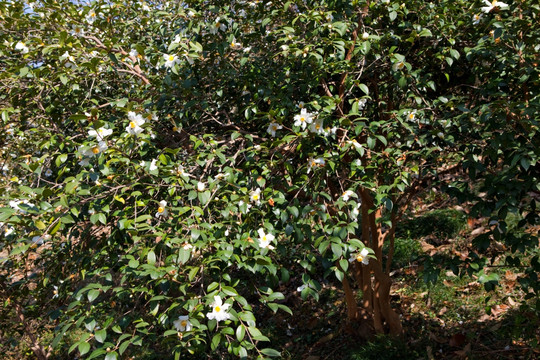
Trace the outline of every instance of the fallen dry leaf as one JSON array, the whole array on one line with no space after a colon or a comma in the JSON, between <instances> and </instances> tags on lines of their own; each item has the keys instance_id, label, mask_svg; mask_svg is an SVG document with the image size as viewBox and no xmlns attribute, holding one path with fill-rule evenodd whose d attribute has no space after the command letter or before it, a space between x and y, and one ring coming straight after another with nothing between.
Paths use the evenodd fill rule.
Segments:
<instances>
[{"instance_id":1,"label":"fallen dry leaf","mask_svg":"<svg viewBox=\"0 0 540 360\"><path fill-rule=\"evenodd\" d=\"M471 344L469 343L461 350L455 351L454 353L461 358L466 358L469 353L470 353L471 349Z\"/></svg>"},{"instance_id":2,"label":"fallen dry leaf","mask_svg":"<svg viewBox=\"0 0 540 360\"><path fill-rule=\"evenodd\" d=\"M510 307L508 305L502 304L500 305L495 305L495 306L491 308L491 313L496 317L500 316L500 315L505 313Z\"/></svg>"},{"instance_id":3,"label":"fallen dry leaf","mask_svg":"<svg viewBox=\"0 0 540 360\"><path fill-rule=\"evenodd\" d=\"M439 343L443 344L447 342L445 339L439 337L435 334L430 332L429 338L432 340L433 340Z\"/></svg>"},{"instance_id":4,"label":"fallen dry leaf","mask_svg":"<svg viewBox=\"0 0 540 360\"><path fill-rule=\"evenodd\" d=\"M447 312L447 310L448 310L446 306L444 306L438 313L439 317L440 316Z\"/></svg>"}]
</instances>

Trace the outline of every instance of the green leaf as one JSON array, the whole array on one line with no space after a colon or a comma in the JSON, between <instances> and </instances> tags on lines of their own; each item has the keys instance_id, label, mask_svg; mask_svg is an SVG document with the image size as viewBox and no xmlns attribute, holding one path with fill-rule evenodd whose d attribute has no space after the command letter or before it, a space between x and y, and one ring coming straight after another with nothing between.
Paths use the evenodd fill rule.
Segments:
<instances>
[{"instance_id":1,"label":"green leaf","mask_svg":"<svg viewBox=\"0 0 540 360\"><path fill-rule=\"evenodd\" d=\"M135 259L131 259L128 264L129 267L133 268L137 268L139 265L139 261Z\"/></svg>"},{"instance_id":2,"label":"green leaf","mask_svg":"<svg viewBox=\"0 0 540 360\"><path fill-rule=\"evenodd\" d=\"M266 349L262 349L261 352L263 354L272 357L280 357L281 355L282 354L278 351L270 348L264 348Z\"/></svg>"},{"instance_id":3,"label":"green leaf","mask_svg":"<svg viewBox=\"0 0 540 360\"><path fill-rule=\"evenodd\" d=\"M156 261L156 256L153 250L150 250L147 255L147 263L150 265L154 265Z\"/></svg>"},{"instance_id":4,"label":"green leaf","mask_svg":"<svg viewBox=\"0 0 540 360\"><path fill-rule=\"evenodd\" d=\"M81 342L80 342L78 346L78 350L81 356L85 354L89 351L91 347L89 343L85 341Z\"/></svg>"},{"instance_id":5,"label":"green leaf","mask_svg":"<svg viewBox=\"0 0 540 360\"><path fill-rule=\"evenodd\" d=\"M87 297L89 302L92 302L99 296L100 292L99 290L93 289L88 292Z\"/></svg>"},{"instance_id":6,"label":"green leaf","mask_svg":"<svg viewBox=\"0 0 540 360\"><path fill-rule=\"evenodd\" d=\"M264 337L258 328L250 326L248 328L249 333L250 333L252 338L259 341L270 341L265 335Z\"/></svg>"},{"instance_id":7,"label":"green leaf","mask_svg":"<svg viewBox=\"0 0 540 360\"><path fill-rule=\"evenodd\" d=\"M129 340L125 340L127 341L122 342L119 347L118 350L120 354L121 356L129 346L131 343L131 341Z\"/></svg>"},{"instance_id":8,"label":"green leaf","mask_svg":"<svg viewBox=\"0 0 540 360\"><path fill-rule=\"evenodd\" d=\"M103 343L105 340L107 336L107 332L106 329L102 329L95 332L95 338L97 342Z\"/></svg>"},{"instance_id":9,"label":"green leaf","mask_svg":"<svg viewBox=\"0 0 540 360\"><path fill-rule=\"evenodd\" d=\"M418 35L421 37L430 37L432 36L432 32L428 29L424 28L425 29L422 29Z\"/></svg>"},{"instance_id":10,"label":"green leaf","mask_svg":"<svg viewBox=\"0 0 540 360\"><path fill-rule=\"evenodd\" d=\"M109 353L108 353L104 360L117 360L117 358L118 354L115 352L111 352Z\"/></svg>"},{"instance_id":11,"label":"green leaf","mask_svg":"<svg viewBox=\"0 0 540 360\"><path fill-rule=\"evenodd\" d=\"M369 88L364 84L359 84L359 88L367 95L369 95Z\"/></svg>"},{"instance_id":12,"label":"green leaf","mask_svg":"<svg viewBox=\"0 0 540 360\"><path fill-rule=\"evenodd\" d=\"M336 259L340 257L341 257L342 253L342 249L341 245L336 243L332 243L331 246L332 251L334 255L334 257L332 258Z\"/></svg>"},{"instance_id":13,"label":"green leaf","mask_svg":"<svg viewBox=\"0 0 540 360\"><path fill-rule=\"evenodd\" d=\"M245 335L245 326L243 325L239 325L236 330L236 336L238 340L238 341L242 341Z\"/></svg>"},{"instance_id":14,"label":"green leaf","mask_svg":"<svg viewBox=\"0 0 540 360\"><path fill-rule=\"evenodd\" d=\"M219 333L213 336L211 343L211 348L213 351L216 350L220 343L221 339L221 334Z\"/></svg>"},{"instance_id":15,"label":"green leaf","mask_svg":"<svg viewBox=\"0 0 540 360\"><path fill-rule=\"evenodd\" d=\"M397 13L396 11L392 11L392 13L391 11L389 15L390 21L392 21L393 22L396 18L397 17Z\"/></svg>"}]
</instances>

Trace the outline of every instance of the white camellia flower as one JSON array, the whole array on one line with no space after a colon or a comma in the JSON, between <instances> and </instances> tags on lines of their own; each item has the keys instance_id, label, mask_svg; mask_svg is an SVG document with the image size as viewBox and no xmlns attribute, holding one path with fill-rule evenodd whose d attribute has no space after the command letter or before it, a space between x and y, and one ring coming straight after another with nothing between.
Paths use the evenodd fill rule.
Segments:
<instances>
[{"instance_id":1,"label":"white camellia flower","mask_svg":"<svg viewBox=\"0 0 540 360\"><path fill-rule=\"evenodd\" d=\"M84 29L80 26L76 25L72 25L72 29L70 32L71 35L74 36L84 36L85 34L85 33Z\"/></svg>"},{"instance_id":2,"label":"white camellia flower","mask_svg":"<svg viewBox=\"0 0 540 360\"><path fill-rule=\"evenodd\" d=\"M230 315L227 311L231 305L229 304L224 304L220 296L216 295L215 297L214 295L214 302L211 307L212 307L212 312L208 313L207 312L207 317L210 321L214 319L219 322L220 321L226 320L230 318Z\"/></svg>"},{"instance_id":3,"label":"white camellia flower","mask_svg":"<svg viewBox=\"0 0 540 360\"><path fill-rule=\"evenodd\" d=\"M67 50L65 53L61 55L59 59L62 61L67 60L64 66L68 68L73 68L77 67L76 63L75 62L75 58L72 54L71 56Z\"/></svg>"},{"instance_id":4,"label":"white camellia flower","mask_svg":"<svg viewBox=\"0 0 540 360\"><path fill-rule=\"evenodd\" d=\"M226 24L225 24L221 21L219 17L218 17L213 25L211 25L209 30L211 34L215 34L220 30L224 32L227 28Z\"/></svg>"},{"instance_id":5,"label":"white camellia flower","mask_svg":"<svg viewBox=\"0 0 540 360\"><path fill-rule=\"evenodd\" d=\"M230 46L233 49L241 49L242 47L242 45L239 41L238 43L234 37L233 38L231 41Z\"/></svg>"},{"instance_id":6,"label":"white camellia flower","mask_svg":"<svg viewBox=\"0 0 540 360\"><path fill-rule=\"evenodd\" d=\"M358 100L358 109L361 110L364 108L366 104L368 99L366 98L362 98Z\"/></svg>"},{"instance_id":7,"label":"white camellia flower","mask_svg":"<svg viewBox=\"0 0 540 360\"><path fill-rule=\"evenodd\" d=\"M275 237L270 233L266 234L263 228L258 229L259 239L259 246L262 248L274 249L274 248L271 244Z\"/></svg>"},{"instance_id":8,"label":"white camellia flower","mask_svg":"<svg viewBox=\"0 0 540 360\"><path fill-rule=\"evenodd\" d=\"M172 42L173 44L177 44L183 41L183 37L182 34L176 34L175 37Z\"/></svg>"},{"instance_id":9,"label":"white camellia flower","mask_svg":"<svg viewBox=\"0 0 540 360\"><path fill-rule=\"evenodd\" d=\"M261 194L261 190L262 189L258 188L257 189L251 192L250 196L250 200L255 203L257 204L255 205L260 205L261 203L261 197L260 192Z\"/></svg>"},{"instance_id":10,"label":"white camellia flower","mask_svg":"<svg viewBox=\"0 0 540 360\"><path fill-rule=\"evenodd\" d=\"M13 227L5 226L4 230L4 234L6 237L10 235L14 232L14 228Z\"/></svg>"},{"instance_id":11,"label":"white camellia flower","mask_svg":"<svg viewBox=\"0 0 540 360\"><path fill-rule=\"evenodd\" d=\"M112 129L107 129L103 127L100 128L96 130L92 129L88 131L88 136L91 137L95 137L99 140L103 140L106 137L112 134Z\"/></svg>"},{"instance_id":12,"label":"white camellia flower","mask_svg":"<svg viewBox=\"0 0 540 360\"><path fill-rule=\"evenodd\" d=\"M311 157L308 161L308 169L307 173L309 173L313 167L323 167L325 164L325 160L322 158L313 158Z\"/></svg>"},{"instance_id":13,"label":"white camellia flower","mask_svg":"<svg viewBox=\"0 0 540 360\"><path fill-rule=\"evenodd\" d=\"M179 59L178 59L177 55L171 54L164 54L163 57L165 61L164 66L168 68L170 68L179 63Z\"/></svg>"},{"instance_id":14,"label":"white camellia flower","mask_svg":"<svg viewBox=\"0 0 540 360\"><path fill-rule=\"evenodd\" d=\"M362 34L362 39L365 40L367 40L369 37L370 36L369 33L365 32Z\"/></svg>"},{"instance_id":15,"label":"white camellia flower","mask_svg":"<svg viewBox=\"0 0 540 360\"><path fill-rule=\"evenodd\" d=\"M79 150L79 151L83 156L87 157L91 157L99 154L103 152L108 149L108 144L104 141L99 141L97 145L91 146L82 146Z\"/></svg>"},{"instance_id":16,"label":"white camellia flower","mask_svg":"<svg viewBox=\"0 0 540 360\"><path fill-rule=\"evenodd\" d=\"M323 122L321 119L317 119L311 123L309 127L309 131L313 133L319 134L323 134L324 133Z\"/></svg>"},{"instance_id":17,"label":"white camellia flower","mask_svg":"<svg viewBox=\"0 0 540 360\"><path fill-rule=\"evenodd\" d=\"M136 135L140 134L143 130L142 126L145 122L144 118L139 114L133 113L135 112L130 111L129 113L128 111L128 119L130 120L129 124L126 128L127 132L132 135Z\"/></svg>"},{"instance_id":18,"label":"white camellia flower","mask_svg":"<svg viewBox=\"0 0 540 360\"><path fill-rule=\"evenodd\" d=\"M24 204L32 207L33 205L28 202L28 200L24 199L22 200L13 200L9 202L10 207L11 207L14 209L23 213L26 213L26 211L18 205Z\"/></svg>"},{"instance_id":19,"label":"white camellia flower","mask_svg":"<svg viewBox=\"0 0 540 360\"><path fill-rule=\"evenodd\" d=\"M333 128L328 127L326 129L325 127L324 134L326 136L335 135L337 131L337 127L331 127Z\"/></svg>"},{"instance_id":20,"label":"white camellia flower","mask_svg":"<svg viewBox=\"0 0 540 360\"><path fill-rule=\"evenodd\" d=\"M86 16L86 20L89 24L93 24L97 18L97 15L95 11L94 10L90 10L90 11Z\"/></svg>"},{"instance_id":21,"label":"white camellia flower","mask_svg":"<svg viewBox=\"0 0 540 360\"><path fill-rule=\"evenodd\" d=\"M508 5L505 3L498 1L494 0L494 1L483 0L483 1L487 6L481 8L481 9L484 13L488 13L490 12L495 8L502 9L500 10L508 8Z\"/></svg>"},{"instance_id":22,"label":"white camellia flower","mask_svg":"<svg viewBox=\"0 0 540 360\"><path fill-rule=\"evenodd\" d=\"M307 109L303 108L302 107L301 113L295 116L294 119L294 125L297 126L301 127L302 129L306 129L307 124L308 124L312 123L313 119L313 114L307 112Z\"/></svg>"},{"instance_id":23,"label":"white camellia flower","mask_svg":"<svg viewBox=\"0 0 540 360\"><path fill-rule=\"evenodd\" d=\"M346 190L342 195L342 197L344 201L348 201L350 198L354 193L354 192L350 190Z\"/></svg>"},{"instance_id":24,"label":"white camellia flower","mask_svg":"<svg viewBox=\"0 0 540 360\"><path fill-rule=\"evenodd\" d=\"M185 315L187 316L179 316L177 321L176 319L173 323L177 331L182 332L187 331L191 331L192 327L192 326L189 320L189 316Z\"/></svg>"},{"instance_id":25,"label":"white camellia flower","mask_svg":"<svg viewBox=\"0 0 540 360\"><path fill-rule=\"evenodd\" d=\"M276 134L277 130L281 129L282 127L280 124L272 122L268 127L267 129L267 133L271 135L272 137L276 137Z\"/></svg>"},{"instance_id":26,"label":"white camellia flower","mask_svg":"<svg viewBox=\"0 0 540 360\"><path fill-rule=\"evenodd\" d=\"M19 51L24 54L28 53L29 51L29 49L24 42L19 41L15 46L15 49Z\"/></svg>"},{"instance_id":27,"label":"white camellia flower","mask_svg":"<svg viewBox=\"0 0 540 360\"><path fill-rule=\"evenodd\" d=\"M392 67L394 71L402 70L405 66L405 61L403 60L401 61L396 61L393 65L393 67Z\"/></svg>"},{"instance_id":28,"label":"white camellia flower","mask_svg":"<svg viewBox=\"0 0 540 360\"><path fill-rule=\"evenodd\" d=\"M185 171L184 167L181 165L179 165L176 170L177 174L178 175L186 177L189 177L190 175L189 173Z\"/></svg>"},{"instance_id":29,"label":"white camellia flower","mask_svg":"<svg viewBox=\"0 0 540 360\"><path fill-rule=\"evenodd\" d=\"M357 220L360 213L361 203L359 203L352 209L351 214L351 219L353 220Z\"/></svg>"},{"instance_id":30,"label":"white camellia flower","mask_svg":"<svg viewBox=\"0 0 540 360\"><path fill-rule=\"evenodd\" d=\"M168 216L167 203L165 200L163 200L159 202L159 206L157 211L155 215L155 217L159 218L160 217L166 217Z\"/></svg>"},{"instance_id":31,"label":"white camellia flower","mask_svg":"<svg viewBox=\"0 0 540 360\"><path fill-rule=\"evenodd\" d=\"M48 169L46 170L44 175L47 177L49 177L53 175L53 173L51 169Z\"/></svg>"},{"instance_id":32,"label":"white camellia flower","mask_svg":"<svg viewBox=\"0 0 540 360\"><path fill-rule=\"evenodd\" d=\"M204 191L206 187L206 185L202 182L199 181L197 184L197 190L200 192Z\"/></svg>"},{"instance_id":33,"label":"white camellia flower","mask_svg":"<svg viewBox=\"0 0 540 360\"><path fill-rule=\"evenodd\" d=\"M242 200L241 199L238 203L238 207L241 208L246 203ZM246 204L246 213L250 211L251 206L250 204Z\"/></svg>"},{"instance_id":34,"label":"white camellia flower","mask_svg":"<svg viewBox=\"0 0 540 360\"><path fill-rule=\"evenodd\" d=\"M149 169L149 171L154 171L158 169L157 164L157 159L153 159L150 164Z\"/></svg>"},{"instance_id":35,"label":"white camellia flower","mask_svg":"<svg viewBox=\"0 0 540 360\"><path fill-rule=\"evenodd\" d=\"M362 264L367 265L369 264L369 258L367 257L369 253L369 251L365 248L363 249L362 249L360 253L356 254L352 254L350 259L349 260L351 263L355 261L361 262Z\"/></svg>"},{"instance_id":36,"label":"white camellia flower","mask_svg":"<svg viewBox=\"0 0 540 360\"><path fill-rule=\"evenodd\" d=\"M474 24L472 25L478 25L480 22L482 17L481 14L474 14L472 19L473 19L472 23Z\"/></svg>"},{"instance_id":37,"label":"white camellia flower","mask_svg":"<svg viewBox=\"0 0 540 360\"><path fill-rule=\"evenodd\" d=\"M407 120L412 121L414 121L416 116L416 111L410 111L407 115Z\"/></svg>"},{"instance_id":38,"label":"white camellia flower","mask_svg":"<svg viewBox=\"0 0 540 360\"><path fill-rule=\"evenodd\" d=\"M355 147L356 150L360 150L362 147L362 146L356 139L352 139L354 140L350 140L346 142L348 143Z\"/></svg>"}]
</instances>

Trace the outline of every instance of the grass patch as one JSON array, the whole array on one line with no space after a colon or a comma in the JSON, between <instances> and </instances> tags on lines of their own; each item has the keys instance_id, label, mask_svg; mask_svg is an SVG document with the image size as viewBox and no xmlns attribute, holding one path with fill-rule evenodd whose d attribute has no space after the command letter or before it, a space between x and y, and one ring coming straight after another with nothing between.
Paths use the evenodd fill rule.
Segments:
<instances>
[{"instance_id":1,"label":"grass patch","mask_svg":"<svg viewBox=\"0 0 540 360\"><path fill-rule=\"evenodd\" d=\"M419 354L414 350L409 348L407 344L401 339L383 335L378 335L376 339L365 344L360 348L352 350L349 358L352 360L379 360L402 359L406 360L411 359L419 359Z\"/></svg>"},{"instance_id":2,"label":"grass patch","mask_svg":"<svg viewBox=\"0 0 540 360\"><path fill-rule=\"evenodd\" d=\"M466 226L466 214L460 211L452 209L441 209L432 211L417 217L405 220L397 226L396 233L397 237L404 238L420 238L425 236L432 235L446 239L452 238L458 235L461 230Z\"/></svg>"}]
</instances>

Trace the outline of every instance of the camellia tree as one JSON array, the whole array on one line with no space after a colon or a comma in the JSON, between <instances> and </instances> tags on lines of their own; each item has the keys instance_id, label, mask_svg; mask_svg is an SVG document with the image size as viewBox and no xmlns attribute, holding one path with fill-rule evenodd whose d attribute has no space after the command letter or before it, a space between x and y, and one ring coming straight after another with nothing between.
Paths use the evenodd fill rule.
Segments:
<instances>
[{"instance_id":1,"label":"camellia tree","mask_svg":"<svg viewBox=\"0 0 540 360\"><path fill-rule=\"evenodd\" d=\"M375 333L402 334L401 322L390 301L391 271L396 227L414 197L435 185L454 198L472 205L471 217L489 216L491 229L474 240L477 251L449 262L451 269L473 273L489 288L498 280L487 271L485 250L502 252L510 265L519 262L514 252L537 252L538 240L531 231L517 231L506 223L507 216L519 216L519 229L528 229L537 223L538 168L539 53L538 4L530 0L507 3L480 1L272 1L90 1L0 1L0 109L2 116L2 220L1 269L2 321L16 316L20 325L12 330L29 337L35 357L45 359L62 352L109 359L136 355L142 345L166 356L214 352L247 358L280 356L260 329L259 311L290 312L278 285L301 280L302 297L318 297L321 277L333 277L343 284L349 322L356 335L367 339ZM538 254L520 282L530 297L538 296ZM32 321L55 335L46 340ZM491 241L503 242L507 247L490 248ZM436 270L442 265L432 258Z\"/></svg>"}]
</instances>

